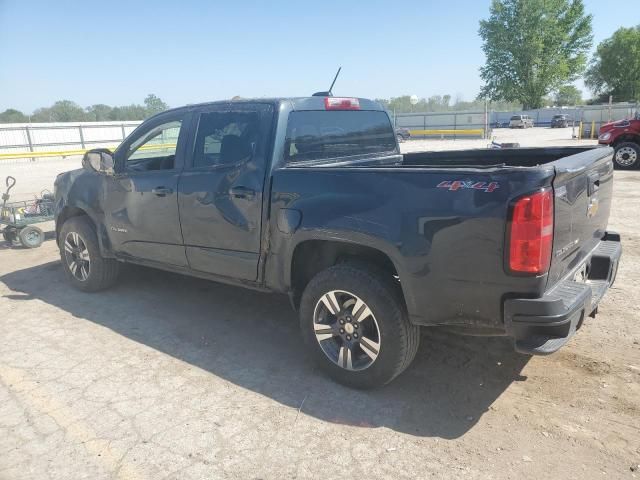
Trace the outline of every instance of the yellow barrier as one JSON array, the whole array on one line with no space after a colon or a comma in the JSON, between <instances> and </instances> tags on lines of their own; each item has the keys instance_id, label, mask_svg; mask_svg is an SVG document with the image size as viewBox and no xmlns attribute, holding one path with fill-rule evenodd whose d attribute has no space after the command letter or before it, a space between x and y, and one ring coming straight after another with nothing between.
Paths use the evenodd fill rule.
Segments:
<instances>
[{"instance_id":1,"label":"yellow barrier","mask_svg":"<svg viewBox=\"0 0 640 480\"><path fill-rule=\"evenodd\" d=\"M419 136L438 135L442 136L447 135L478 135L484 137L484 129L440 129L426 130L420 129L418 130L410 130L411 135Z\"/></svg>"},{"instance_id":2,"label":"yellow barrier","mask_svg":"<svg viewBox=\"0 0 640 480\"><path fill-rule=\"evenodd\" d=\"M0 153L0 160L5 159L33 158L48 157L62 157L78 155L82 155L92 149L75 149L77 150L53 151L44 151L22 152L17 153L9 152ZM137 150L142 150L163 149L176 147L176 144L155 144L151 145L144 145ZM108 147L100 147L103 148L108 148L113 151L118 145Z\"/></svg>"}]
</instances>

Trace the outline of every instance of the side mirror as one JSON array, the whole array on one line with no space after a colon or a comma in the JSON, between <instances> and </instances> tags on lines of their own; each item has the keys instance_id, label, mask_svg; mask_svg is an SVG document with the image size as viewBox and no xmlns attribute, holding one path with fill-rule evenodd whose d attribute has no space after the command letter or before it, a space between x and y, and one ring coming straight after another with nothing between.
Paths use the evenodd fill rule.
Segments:
<instances>
[{"instance_id":1,"label":"side mirror","mask_svg":"<svg viewBox=\"0 0 640 480\"><path fill-rule=\"evenodd\" d=\"M83 168L94 171L101 174L110 175L114 175L114 162L113 155L109 149L93 149L85 153L82 162Z\"/></svg>"}]
</instances>

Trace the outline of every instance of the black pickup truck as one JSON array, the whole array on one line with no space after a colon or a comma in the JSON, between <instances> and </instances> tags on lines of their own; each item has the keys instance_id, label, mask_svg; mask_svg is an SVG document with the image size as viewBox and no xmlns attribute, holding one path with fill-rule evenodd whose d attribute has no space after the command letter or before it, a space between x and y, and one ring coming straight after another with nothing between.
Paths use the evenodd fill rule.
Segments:
<instances>
[{"instance_id":1,"label":"black pickup truck","mask_svg":"<svg viewBox=\"0 0 640 480\"><path fill-rule=\"evenodd\" d=\"M474 335L506 335L513 338L516 351L528 354L549 354L559 349L597 308L598 302L615 279L621 248L619 235L606 230L612 197L613 171L611 148L537 148L400 153L390 118L380 105L362 98L317 97L229 101L192 105L163 112L142 123L115 151L97 150L86 153L82 169L59 175L55 185L56 233L65 274L74 287L93 292L116 283L120 262L129 262L266 291L287 293L300 314L301 332L317 362L336 380L360 388L384 385L408 367L417 352L420 326L438 327Z\"/></svg>"}]
</instances>

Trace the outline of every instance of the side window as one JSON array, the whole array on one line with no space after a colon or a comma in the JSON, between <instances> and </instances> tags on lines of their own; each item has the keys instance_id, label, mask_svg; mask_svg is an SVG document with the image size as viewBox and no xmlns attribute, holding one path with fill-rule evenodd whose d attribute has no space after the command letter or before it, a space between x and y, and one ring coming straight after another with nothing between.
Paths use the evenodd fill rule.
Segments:
<instances>
[{"instance_id":1,"label":"side window","mask_svg":"<svg viewBox=\"0 0 640 480\"><path fill-rule=\"evenodd\" d=\"M126 158L126 170L131 171L141 171L170 170L174 168L177 143L182 124L182 120L175 120L156 126L131 144L128 150Z\"/></svg>"},{"instance_id":2,"label":"side window","mask_svg":"<svg viewBox=\"0 0 640 480\"><path fill-rule=\"evenodd\" d=\"M260 131L260 113L256 111L212 112L201 114L196 138L193 162L193 168L236 164L250 160L256 149Z\"/></svg>"}]
</instances>

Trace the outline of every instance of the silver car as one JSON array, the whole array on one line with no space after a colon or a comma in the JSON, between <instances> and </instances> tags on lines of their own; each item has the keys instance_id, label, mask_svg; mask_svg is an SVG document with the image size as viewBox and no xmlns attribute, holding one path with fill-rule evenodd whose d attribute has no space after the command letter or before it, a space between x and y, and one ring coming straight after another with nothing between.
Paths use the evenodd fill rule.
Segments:
<instances>
[{"instance_id":1,"label":"silver car","mask_svg":"<svg viewBox=\"0 0 640 480\"><path fill-rule=\"evenodd\" d=\"M515 115L510 118L509 127L512 128L526 128L533 127L534 125L533 119L527 115Z\"/></svg>"}]
</instances>

